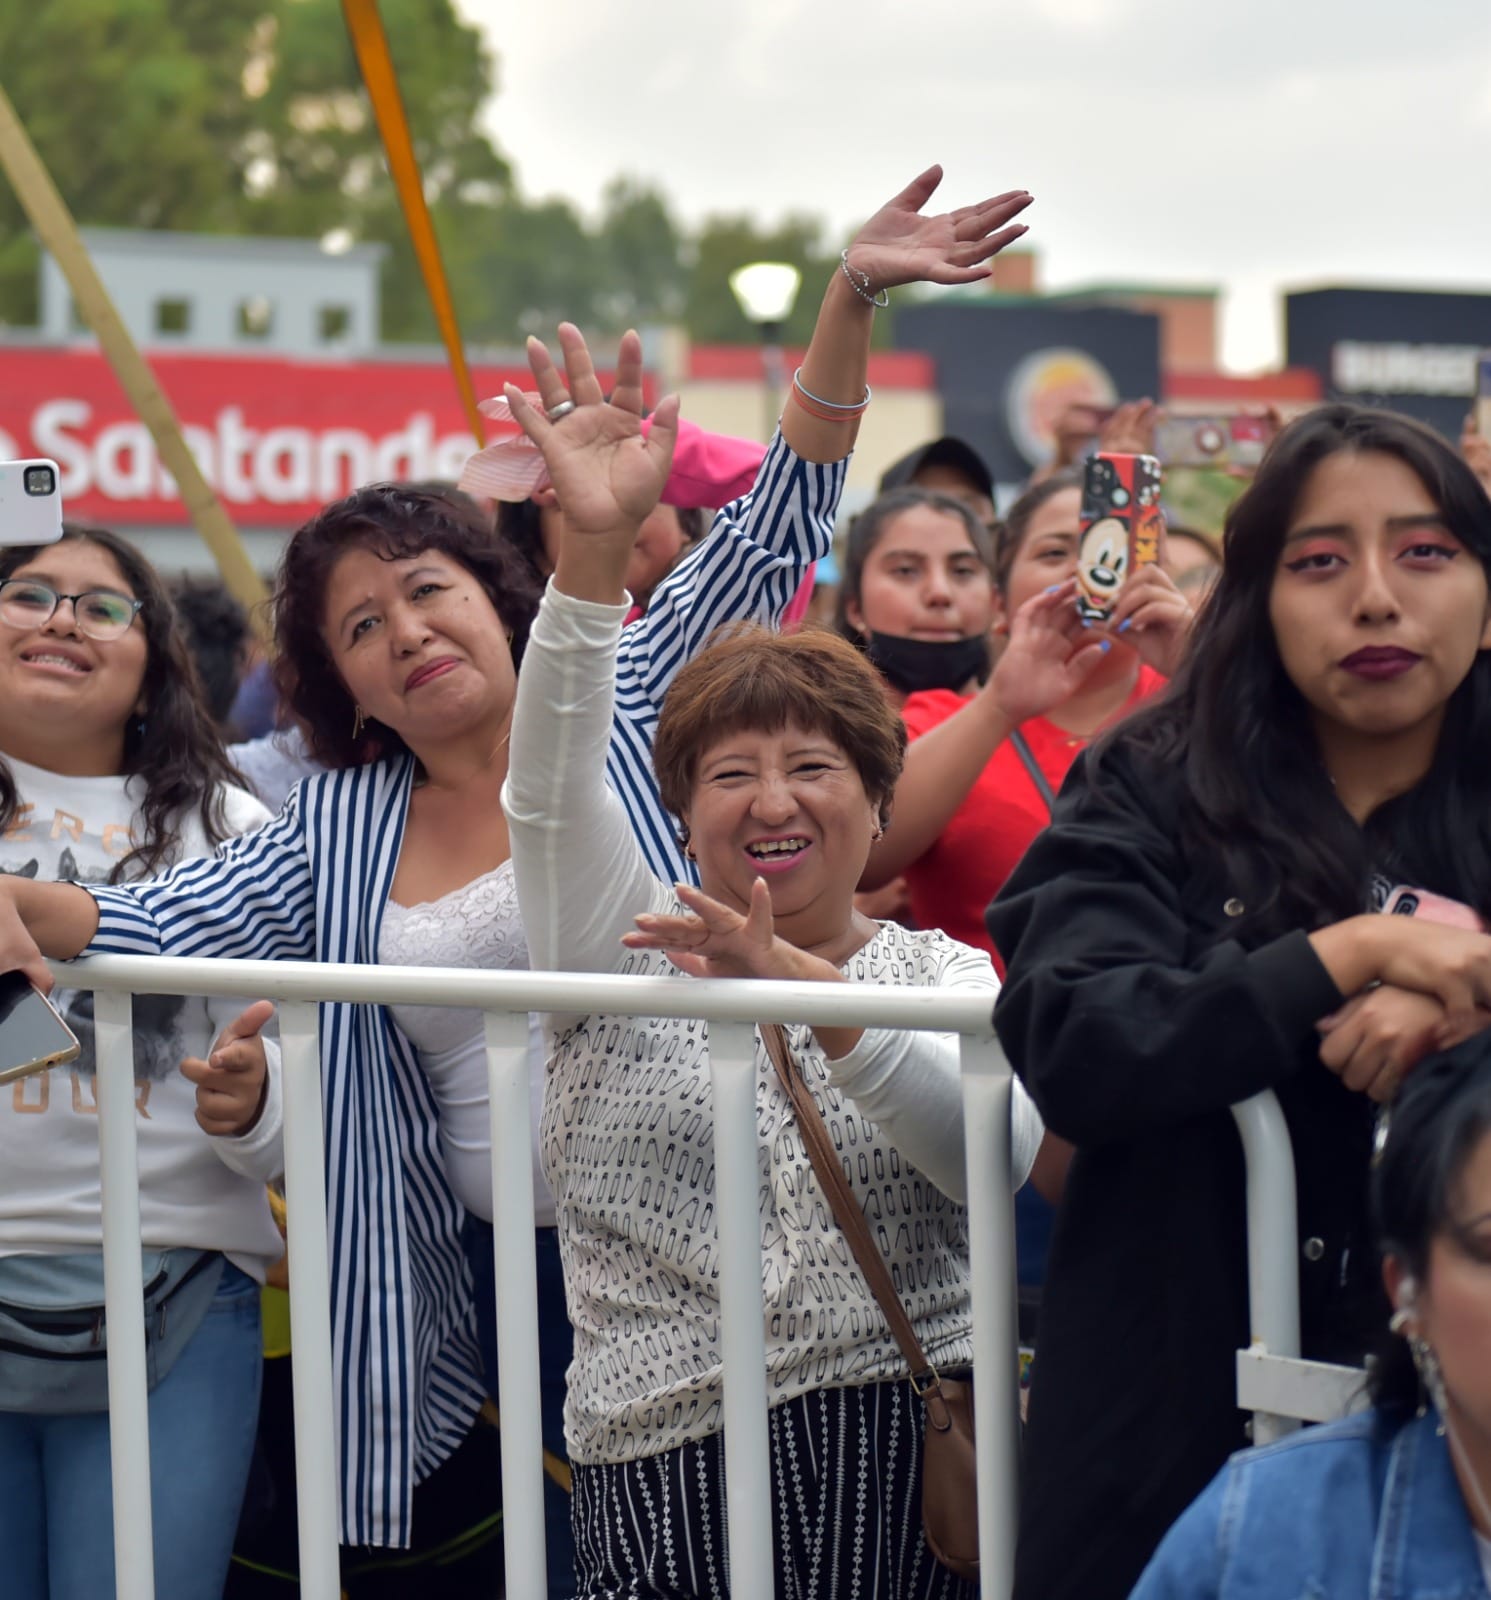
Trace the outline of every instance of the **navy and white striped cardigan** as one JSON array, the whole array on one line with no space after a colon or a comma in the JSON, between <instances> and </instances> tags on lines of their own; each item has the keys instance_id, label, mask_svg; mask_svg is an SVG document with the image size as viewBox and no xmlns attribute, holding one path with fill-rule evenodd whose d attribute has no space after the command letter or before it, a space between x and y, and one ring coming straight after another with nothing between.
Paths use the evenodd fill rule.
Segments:
<instances>
[{"instance_id":1,"label":"navy and white striped cardigan","mask_svg":"<svg viewBox=\"0 0 1491 1600\"><path fill-rule=\"evenodd\" d=\"M437 1107L413 1049L382 1008L328 1004L320 1009L331 1266L333 1353L342 1460L341 1536L347 1544L408 1545L412 1488L455 1450L483 1399L470 1281L460 1245L461 1216L439 1154ZM91 888L101 910L98 932L86 952L377 963L383 911L398 862L414 764L405 757L314 777L298 786L275 821L224 846L217 857L188 863L152 883ZM667 881L693 880L651 772L651 746L662 698L676 670L724 623L746 617L775 622L811 564L827 554L846 465L805 463L776 436L750 492L719 513L709 535L659 588L645 616L623 634L607 778L626 803L651 868Z\"/></svg>"}]
</instances>

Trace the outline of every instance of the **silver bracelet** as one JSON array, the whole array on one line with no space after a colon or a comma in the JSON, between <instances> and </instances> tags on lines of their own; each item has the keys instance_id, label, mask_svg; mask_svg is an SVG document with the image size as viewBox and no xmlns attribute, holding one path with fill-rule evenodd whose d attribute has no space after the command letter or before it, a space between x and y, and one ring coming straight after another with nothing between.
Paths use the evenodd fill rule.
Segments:
<instances>
[{"instance_id":1,"label":"silver bracelet","mask_svg":"<svg viewBox=\"0 0 1491 1600\"><path fill-rule=\"evenodd\" d=\"M873 397L873 392L870 386L866 383L862 399L857 403L846 405L825 400L808 391L801 380L801 366L794 371L792 382L795 388L802 396L816 405L829 411L855 415L860 414L867 408Z\"/></svg>"},{"instance_id":2,"label":"silver bracelet","mask_svg":"<svg viewBox=\"0 0 1491 1600\"><path fill-rule=\"evenodd\" d=\"M889 306L888 291L882 288L877 295L870 291L871 281L869 275L851 267L847 260L847 247L841 254L841 268L846 278L859 296L874 307L883 309Z\"/></svg>"}]
</instances>

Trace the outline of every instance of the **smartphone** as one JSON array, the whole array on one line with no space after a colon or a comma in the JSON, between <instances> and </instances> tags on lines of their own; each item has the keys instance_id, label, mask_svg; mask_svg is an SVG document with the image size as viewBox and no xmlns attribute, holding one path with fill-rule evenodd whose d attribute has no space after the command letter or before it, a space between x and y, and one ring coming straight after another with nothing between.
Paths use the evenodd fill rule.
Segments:
<instances>
[{"instance_id":1,"label":"smartphone","mask_svg":"<svg viewBox=\"0 0 1491 1600\"><path fill-rule=\"evenodd\" d=\"M55 462L44 458L0 462L0 546L23 546L58 542L63 535L63 517L59 470Z\"/></svg>"},{"instance_id":2,"label":"smartphone","mask_svg":"<svg viewBox=\"0 0 1491 1600\"><path fill-rule=\"evenodd\" d=\"M1101 452L1089 458L1084 473L1077 575L1079 616L1089 623L1105 622L1110 617L1123 584L1138 567L1158 561L1164 526L1160 505L1162 475L1160 463L1153 455Z\"/></svg>"},{"instance_id":3,"label":"smartphone","mask_svg":"<svg viewBox=\"0 0 1491 1600\"><path fill-rule=\"evenodd\" d=\"M1423 889L1406 886L1398 886L1392 890L1384 907L1384 913L1393 915L1416 916L1424 920L1480 932L1487 931L1484 922L1471 907Z\"/></svg>"},{"instance_id":4,"label":"smartphone","mask_svg":"<svg viewBox=\"0 0 1491 1600\"><path fill-rule=\"evenodd\" d=\"M78 1040L49 1001L19 972L0 974L0 1083L6 1083L76 1059L82 1051Z\"/></svg>"},{"instance_id":5,"label":"smartphone","mask_svg":"<svg viewBox=\"0 0 1491 1600\"><path fill-rule=\"evenodd\" d=\"M1232 413L1198 416L1161 418L1155 429L1155 452L1166 466L1256 470L1272 437L1273 427L1271 419L1260 416Z\"/></svg>"},{"instance_id":6,"label":"smartphone","mask_svg":"<svg viewBox=\"0 0 1491 1600\"><path fill-rule=\"evenodd\" d=\"M1491 349L1480 352L1477 361L1477 393L1475 411L1477 430L1484 439L1491 439Z\"/></svg>"}]
</instances>

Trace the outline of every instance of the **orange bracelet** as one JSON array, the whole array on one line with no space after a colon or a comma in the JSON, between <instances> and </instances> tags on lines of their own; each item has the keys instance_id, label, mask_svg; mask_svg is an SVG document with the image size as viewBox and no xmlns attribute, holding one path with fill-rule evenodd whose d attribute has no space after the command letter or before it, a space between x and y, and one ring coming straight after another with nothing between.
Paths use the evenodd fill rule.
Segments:
<instances>
[{"instance_id":1,"label":"orange bracelet","mask_svg":"<svg viewBox=\"0 0 1491 1600\"><path fill-rule=\"evenodd\" d=\"M830 422L856 420L864 414L873 396L871 388L867 385L862 399L859 403L846 406L823 400L813 395L802 385L799 368L793 374L791 397L802 410L813 417Z\"/></svg>"}]
</instances>

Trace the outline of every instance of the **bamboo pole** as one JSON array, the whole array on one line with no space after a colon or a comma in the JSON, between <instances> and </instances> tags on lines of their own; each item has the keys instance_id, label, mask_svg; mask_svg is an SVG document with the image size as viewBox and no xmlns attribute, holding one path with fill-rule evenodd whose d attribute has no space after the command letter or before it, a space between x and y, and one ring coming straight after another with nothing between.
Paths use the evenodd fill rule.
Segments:
<instances>
[{"instance_id":1,"label":"bamboo pole","mask_svg":"<svg viewBox=\"0 0 1491 1600\"><path fill-rule=\"evenodd\" d=\"M392 58L376 0L342 0L344 17L382 141L388 165L468 423L479 445L485 442L485 433L449 287Z\"/></svg>"},{"instance_id":2,"label":"bamboo pole","mask_svg":"<svg viewBox=\"0 0 1491 1600\"><path fill-rule=\"evenodd\" d=\"M263 603L267 594L227 513L186 444L175 412L123 323L86 250L74 220L5 93L0 86L0 162L43 245L52 253L68 282L78 310L98 338L99 345L136 412L153 437L160 460L176 481L183 504L216 562L225 586L248 610L257 634L267 642L269 622Z\"/></svg>"}]
</instances>

